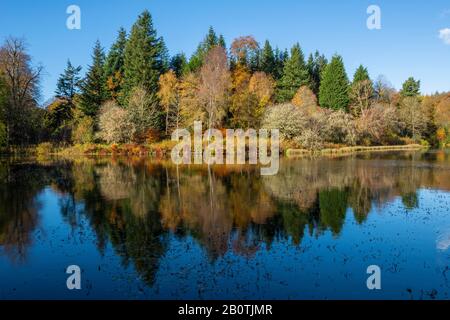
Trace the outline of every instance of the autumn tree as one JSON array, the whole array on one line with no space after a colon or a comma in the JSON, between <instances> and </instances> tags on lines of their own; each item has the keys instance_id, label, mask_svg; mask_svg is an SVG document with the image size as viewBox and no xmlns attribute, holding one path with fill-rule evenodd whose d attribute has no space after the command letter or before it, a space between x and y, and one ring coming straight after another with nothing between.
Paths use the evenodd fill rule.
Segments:
<instances>
[{"instance_id":1,"label":"autumn tree","mask_svg":"<svg viewBox=\"0 0 450 320\"><path fill-rule=\"evenodd\" d=\"M311 89L307 86L303 86L299 88L299 89L296 93L292 101L292 104L301 108L309 112L310 112L314 111L317 107L317 98Z\"/></svg>"},{"instance_id":2,"label":"autumn tree","mask_svg":"<svg viewBox=\"0 0 450 320\"><path fill-rule=\"evenodd\" d=\"M190 72L182 77L181 81L179 83L179 94L180 102L179 100L180 110L180 120L184 127L192 127L195 121L199 121L206 122L206 116L205 109L200 107L202 103L201 102L199 96L200 80L196 73Z\"/></svg>"},{"instance_id":3,"label":"autumn tree","mask_svg":"<svg viewBox=\"0 0 450 320\"><path fill-rule=\"evenodd\" d=\"M128 120L132 128L133 140L141 143L156 138L159 132L163 126L161 121L163 113L158 104L157 99L150 94L142 87L137 87L131 92L127 106Z\"/></svg>"},{"instance_id":4,"label":"autumn tree","mask_svg":"<svg viewBox=\"0 0 450 320\"><path fill-rule=\"evenodd\" d=\"M288 60L284 63L283 75L279 83L279 90L277 96L277 100L281 102L291 101L297 90L303 85L307 85L309 80L308 71L304 60L304 56L299 44L297 43L291 50L291 54Z\"/></svg>"},{"instance_id":5,"label":"autumn tree","mask_svg":"<svg viewBox=\"0 0 450 320\"><path fill-rule=\"evenodd\" d=\"M349 83L342 58L342 57L335 55L325 69L323 73L320 89L319 98L319 103L321 107L337 110L341 109L346 110L349 104Z\"/></svg>"},{"instance_id":6,"label":"autumn tree","mask_svg":"<svg viewBox=\"0 0 450 320\"><path fill-rule=\"evenodd\" d=\"M0 48L0 76L3 80L3 118L6 135L6 145L29 143L35 140L39 135L33 132L38 123L34 117L41 113L36 108L39 92L39 82L44 68L40 66L33 66L31 59L26 50L26 45L24 40L11 37L6 39L4 43Z\"/></svg>"},{"instance_id":7,"label":"autumn tree","mask_svg":"<svg viewBox=\"0 0 450 320\"><path fill-rule=\"evenodd\" d=\"M258 104L261 109L265 108L272 100L274 93L276 84L273 78L269 75L263 72L255 72L251 77L249 83L249 89L250 93L255 95L258 100Z\"/></svg>"},{"instance_id":8,"label":"autumn tree","mask_svg":"<svg viewBox=\"0 0 450 320\"><path fill-rule=\"evenodd\" d=\"M161 76L159 82L159 88L158 95L161 105L164 109L165 117L165 131L166 137L169 133L169 131L173 126L171 122L172 118L174 120L177 130L179 126L180 117L179 100L179 82L175 73L173 70L169 70L169 71Z\"/></svg>"},{"instance_id":9,"label":"autumn tree","mask_svg":"<svg viewBox=\"0 0 450 320\"><path fill-rule=\"evenodd\" d=\"M425 128L426 123L423 111L422 105L417 97L409 96L411 97L406 97L402 100L399 111L400 118L404 122L406 131L405 133L411 137L416 140L420 139Z\"/></svg>"},{"instance_id":10,"label":"autumn tree","mask_svg":"<svg viewBox=\"0 0 450 320\"><path fill-rule=\"evenodd\" d=\"M85 115L93 117L96 115L101 106L107 100L106 85L104 69L105 55L102 47L99 41L97 41L94 47L92 58L92 64L89 68L82 85L81 101L80 108Z\"/></svg>"},{"instance_id":11,"label":"autumn tree","mask_svg":"<svg viewBox=\"0 0 450 320\"><path fill-rule=\"evenodd\" d=\"M244 36L238 38L234 40L231 46L231 53L233 58L236 63L250 68L251 62L258 54L259 45L257 41L251 36Z\"/></svg>"},{"instance_id":12,"label":"autumn tree","mask_svg":"<svg viewBox=\"0 0 450 320\"><path fill-rule=\"evenodd\" d=\"M258 110L259 104L256 95L252 94L249 89L250 80L252 76L248 67L244 64L239 62L234 69L232 73L232 92L230 109L231 115L231 122L232 126L242 128L250 128L255 127L258 116Z\"/></svg>"},{"instance_id":13,"label":"autumn tree","mask_svg":"<svg viewBox=\"0 0 450 320\"><path fill-rule=\"evenodd\" d=\"M207 115L208 127L210 129L214 126L220 123L225 113L224 106L226 98L226 93L230 87L230 76L225 48L218 46L209 51L200 72L200 76L199 97L205 109Z\"/></svg>"}]
</instances>

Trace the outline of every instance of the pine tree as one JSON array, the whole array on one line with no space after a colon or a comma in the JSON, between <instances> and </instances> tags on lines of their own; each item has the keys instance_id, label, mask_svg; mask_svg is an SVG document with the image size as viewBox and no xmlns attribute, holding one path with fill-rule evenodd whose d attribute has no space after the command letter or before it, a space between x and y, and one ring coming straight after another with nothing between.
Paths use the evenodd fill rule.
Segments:
<instances>
[{"instance_id":1,"label":"pine tree","mask_svg":"<svg viewBox=\"0 0 450 320\"><path fill-rule=\"evenodd\" d=\"M107 99L106 88L106 82L104 70L105 56L103 49L99 41L97 41L94 48L92 57L93 61L92 65L89 68L82 85L81 105L80 107L84 114L88 116L95 116L103 103Z\"/></svg>"},{"instance_id":2,"label":"pine tree","mask_svg":"<svg viewBox=\"0 0 450 320\"><path fill-rule=\"evenodd\" d=\"M74 97L79 91L82 82L79 74L82 68L82 66L74 67L68 59L66 68L59 78L57 82L57 87L55 93L57 98L63 99L67 101L70 106L72 106L72 101Z\"/></svg>"},{"instance_id":3,"label":"pine tree","mask_svg":"<svg viewBox=\"0 0 450 320\"><path fill-rule=\"evenodd\" d=\"M298 89L303 85L308 84L309 77L307 68L306 67L304 59L304 56L299 44L297 43L291 50L291 54L289 58L285 63L283 71L283 75L280 81L279 85L278 100L281 102L291 101Z\"/></svg>"},{"instance_id":4,"label":"pine tree","mask_svg":"<svg viewBox=\"0 0 450 320\"><path fill-rule=\"evenodd\" d=\"M319 94L320 85L322 74L326 67L328 63L327 59L317 51L313 54L310 54L309 59L308 57L307 67L309 74L310 89L311 89L317 97Z\"/></svg>"},{"instance_id":5,"label":"pine tree","mask_svg":"<svg viewBox=\"0 0 450 320\"><path fill-rule=\"evenodd\" d=\"M158 90L158 83L159 77L165 70L168 64L167 59L167 51L163 39L157 36L157 33L153 26L152 17L146 9L138 18L136 22L133 26L128 40L125 47L124 58L124 78L122 99L126 101L134 88L140 86L149 92L154 97Z\"/></svg>"},{"instance_id":6,"label":"pine tree","mask_svg":"<svg viewBox=\"0 0 450 320\"><path fill-rule=\"evenodd\" d=\"M420 80L416 80L412 77L410 77L403 83L401 92L400 93L402 97L416 97L420 95Z\"/></svg>"},{"instance_id":7,"label":"pine tree","mask_svg":"<svg viewBox=\"0 0 450 320\"><path fill-rule=\"evenodd\" d=\"M260 70L273 77L276 78L277 74L276 69L276 60L273 49L272 48L269 41L267 40L266 40L263 48L261 53L260 66Z\"/></svg>"},{"instance_id":8,"label":"pine tree","mask_svg":"<svg viewBox=\"0 0 450 320\"><path fill-rule=\"evenodd\" d=\"M346 110L349 104L349 81L343 63L342 57L335 55L324 71L323 74L320 87L319 102L321 107L329 108L337 110L341 109Z\"/></svg>"},{"instance_id":9,"label":"pine tree","mask_svg":"<svg viewBox=\"0 0 450 320\"><path fill-rule=\"evenodd\" d=\"M361 81L370 80L370 77L367 68L366 68L362 65L360 65L355 72L353 79L353 84L354 84Z\"/></svg>"}]
</instances>

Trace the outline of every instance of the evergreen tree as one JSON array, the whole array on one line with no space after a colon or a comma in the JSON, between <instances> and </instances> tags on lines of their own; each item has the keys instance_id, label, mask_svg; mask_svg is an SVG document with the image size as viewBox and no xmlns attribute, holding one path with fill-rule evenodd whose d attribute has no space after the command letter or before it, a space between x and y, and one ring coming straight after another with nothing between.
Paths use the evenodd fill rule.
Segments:
<instances>
[{"instance_id":1,"label":"evergreen tree","mask_svg":"<svg viewBox=\"0 0 450 320\"><path fill-rule=\"evenodd\" d=\"M105 77L107 85L107 93L109 99L120 100L120 92L122 91L122 87L124 79L124 56L125 48L127 40L127 35L125 29L121 28L118 33L117 39L113 45L112 45L105 62Z\"/></svg>"},{"instance_id":2,"label":"evergreen tree","mask_svg":"<svg viewBox=\"0 0 450 320\"><path fill-rule=\"evenodd\" d=\"M289 58L285 63L283 70L283 75L280 81L279 86L278 99L280 102L284 102L292 100L292 99L299 88L303 85L308 84L309 77L307 68L306 67L304 59L304 56L299 44L297 43L291 50L291 54Z\"/></svg>"},{"instance_id":3,"label":"evergreen tree","mask_svg":"<svg viewBox=\"0 0 450 320\"><path fill-rule=\"evenodd\" d=\"M157 33L153 26L152 17L146 9L138 18L136 22L133 26L128 40L125 47L124 58L124 78L122 99L126 101L134 87L141 86L153 96L155 96L158 89L158 84L159 76L164 72L168 65L167 58L167 51L163 39L157 36Z\"/></svg>"},{"instance_id":4,"label":"evergreen tree","mask_svg":"<svg viewBox=\"0 0 450 320\"><path fill-rule=\"evenodd\" d=\"M276 78L277 74L276 58L275 57L274 52L268 40L266 40L263 48L261 52L260 66L260 70L273 77Z\"/></svg>"},{"instance_id":5,"label":"evergreen tree","mask_svg":"<svg viewBox=\"0 0 450 320\"><path fill-rule=\"evenodd\" d=\"M401 92L400 92L402 97L416 97L420 95L420 80L416 80L412 77L410 77L403 83Z\"/></svg>"},{"instance_id":6,"label":"evergreen tree","mask_svg":"<svg viewBox=\"0 0 450 320\"><path fill-rule=\"evenodd\" d=\"M112 45L105 62L105 76L108 78L115 75L117 71L118 72L123 75L124 67L124 58L125 48L127 40L127 36L125 28L120 28L118 34L117 38L113 45Z\"/></svg>"},{"instance_id":7,"label":"evergreen tree","mask_svg":"<svg viewBox=\"0 0 450 320\"><path fill-rule=\"evenodd\" d=\"M314 93L317 97L319 94L320 84L323 71L324 71L328 63L327 59L317 51L313 54L310 54L309 59L308 57L307 67L309 75L310 88Z\"/></svg>"},{"instance_id":8,"label":"evergreen tree","mask_svg":"<svg viewBox=\"0 0 450 320\"><path fill-rule=\"evenodd\" d=\"M353 84L355 84L358 82L364 81L366 80L370 80L370 77L367 68L366 68L362 65L360 65L355 72L353 79Z\"/></svg>"},{"instance_id":9,"label":"evergreen tree","mask_svg":"<svg viewBox=\"0 0 450 320\"><path fill-rule=\"evenodd\" d=\"M321 81L319 99L320 106L337 110L342 109L347 110L349 103L349 82L341 56L335 55L325 69Z\"/></svg>"},{"instance_id":10,"label":"evergreen tree","mask_svg":"<svg viewBox=\"0 0 450 320\"><path fill-rule=\"evenodd\" d=\"M103 103L107 99L106 88L106 82L104 70L105 56L103 49L99 41L97 41L94 48L92 57L93 61L92 65L89 68L82 85L81 105L80 107L84 114L88 116L95 116Z\"/></svg>"},{"instance_id":11,"label":"evergreen tree","mask_svg":"<svg viewBox=\"0 0 450 320\"><path fill-rule=\"evenodd\" d=\"M186 57L184 53L180 53L172 57L170 61L169 69L173 70L178 78L180 78L188 72L188 63Z\"/></svg>"},{"instance_id":12,"label":"evergreen tree","mask_svg":"<svg viewBox=\"0 0 450 320\"><path fill-rule=\"evenodd\" d=\"M217 46L221 46L226 49L225 41L223 36L221 35L218 37L215 31L211 25L208 32L203 41L199 45L189 61L189 70L194 72L200 69L206 56L211 49Z\"/></svg>"},{"instance_id":13,"label":"evergreen tree","mask_svg":"<svg viewBox=\"0 0 450 320\"><path fill-rule=\"evenodd\" d=\"M57 87L55 93L57 98L63 99L67 101L70 106L72 106L72 101L74 97L79 91L82 82L79 74L82 68L82 66L74 67L68 59L66 68L59 78L57 82Z\"/></svg>"}]
</instances>

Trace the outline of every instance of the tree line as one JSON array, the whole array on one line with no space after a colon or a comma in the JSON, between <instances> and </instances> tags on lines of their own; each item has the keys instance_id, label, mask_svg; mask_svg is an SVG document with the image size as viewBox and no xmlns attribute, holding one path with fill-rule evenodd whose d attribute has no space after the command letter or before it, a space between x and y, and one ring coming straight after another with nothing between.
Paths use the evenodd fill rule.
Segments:
<instances>
[{"instance_id":1,"label":"tree line","mask_svg":"<svg viewBox=\"0 0 450 320\"><path fill-rule=\"evenodd\" d=\"M39 88L43 67L33 65L23 40L9 37L0 49L0 146L35 144L44 141L61 144L114 143L150 143L169 138L172 131L177 127L190 128L195 121L202 121L206 128L279 128L284 142L288 146L316 149L329 145L375 145L417 142L434 145L449 143L450 93L421 96L419 79L408 78L398 93L382 75L373 81L366 67L360 65L352 79L348 77L342 57L336 54L329 59L316 50L306 58L298 42L289 51L275 48L266 40L262 46L251 36L238 37L228 47L223 36L217 34L212 26L189 60L183 52L170 57L163 38L158 35L149 12L143 11L129 32L121 27L111 48L106 52L99 41L94 45L91 62L82 78L82 67L73 65L69 60L58 80L54 99L44 108L38 108Z\"/></svg>"}]
</instances>

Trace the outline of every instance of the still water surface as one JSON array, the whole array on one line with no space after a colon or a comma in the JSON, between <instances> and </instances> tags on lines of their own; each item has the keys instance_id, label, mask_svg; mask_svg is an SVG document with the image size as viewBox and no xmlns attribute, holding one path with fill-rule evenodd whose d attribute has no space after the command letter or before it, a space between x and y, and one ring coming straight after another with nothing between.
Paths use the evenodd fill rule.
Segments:
<instances>
[{"instance_id":1,"label":"still water surface","mask_svg":"<svg viewBox=\"0 0 450 320\"><path fill-rule=\"evenodd\" d=\"M261 177L258 168L242 166L192 166L176 167L170 163L145 159L85 158L68 160L54 159L0 159L0 299L349 299L449 299L450 292L450 153L440 151L367 154L340 158L282 160L279 173L271 177ZM69 291L66 287L66 267L75 264L82 268L82 291ZM382 290L369 292L366 285L368 265L379 265L382 271Z\"/></svg>"}]
</instances>

